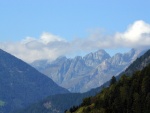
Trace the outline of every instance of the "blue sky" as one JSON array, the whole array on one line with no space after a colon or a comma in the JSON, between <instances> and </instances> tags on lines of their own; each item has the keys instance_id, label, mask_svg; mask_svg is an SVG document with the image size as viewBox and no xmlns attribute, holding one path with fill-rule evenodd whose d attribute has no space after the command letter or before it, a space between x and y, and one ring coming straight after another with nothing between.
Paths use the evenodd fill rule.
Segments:
<instances>
[{"instance_id":1,"label":"blue sky","mask_svg":"<svg viewBox=\"0 0 150 113\"><path fill-rule=\"evenodd\" d=\"M27 36L38 37L44 32L49 32L60 36L69 40L73 38L78 37L82 38L88 35L88 31L94 29L101 29L108 33L113 33L125 30L127 26L137 20L143 20L150 23L150 18L149 14L150 10L149 8L150 0L145 0L117 0L113 1L111 0L1 0L0 7L1 20L0 23L1 27L0 28L0 41L20 40Z\"/></svg>"},{"instance_id":2,"label":"blue sky","mask_svg":"<svg viewBox=\"0 0 150 113\"><path fill-rule=\"evenodd\" d=\"M72 43L72 40L81 39L84 43L83 39L89 37L95 33L99 32L99 35L105 35L104 38L105 38L111 35L112 37L117 33L123 33L127 31L129 26L133 25L135 21L142 20L146 24L150 24L150 18L149 14L150 10L149 7L150 1L148 0L91 0L0 0L0 40L1 43L8 42L12 44L11 42L16 43L28 39L27 43L31 37L35 40L39 40L43 35L44 32L49 33L55 35L55 39L68 41ZM17 53L13 52L12 48L10 47L6 50L17 56ZM109 49L112 47L108 47L100 47L100 49L105 49ZM131 48L131 46L126 46L122 48ZM57 56L61 55L65 55L65 51L63 54L55 55ZM98 49L98 47L93 49ZM69 52L66 54L70 54ZM17 50L20 51L22 50Z\"/></svg>"}]
</instances>

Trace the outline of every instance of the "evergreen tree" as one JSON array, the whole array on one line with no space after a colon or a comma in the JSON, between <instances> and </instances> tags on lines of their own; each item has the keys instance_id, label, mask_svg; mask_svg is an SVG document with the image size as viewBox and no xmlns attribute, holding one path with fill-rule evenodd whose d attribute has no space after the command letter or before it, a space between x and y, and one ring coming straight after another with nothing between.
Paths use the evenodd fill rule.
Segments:
<instances>
[{"instance_id":1,"label":"evergreen tree","mask_svg":"<svg viewBox=\"0 0 150 113\"><path fill-rule=\"evenodd\" d=\"M110 83L110 85L115 84L116 83L116 79L115 76L112 76Z\"/></svg>"}]
</instances>

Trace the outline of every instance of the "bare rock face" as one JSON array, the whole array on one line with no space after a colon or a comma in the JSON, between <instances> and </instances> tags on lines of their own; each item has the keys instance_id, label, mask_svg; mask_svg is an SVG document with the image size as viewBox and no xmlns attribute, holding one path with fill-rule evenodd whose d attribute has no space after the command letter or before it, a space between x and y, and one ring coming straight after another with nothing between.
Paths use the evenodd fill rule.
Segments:
<instances>
[{"instance_id":1,"label":"bare rock face","mask_svg":"<svg viewBox=\"0 0 150 113\"><path fill-rule=\"evenodd\" d=\"M41 72L48 76L49 77L53 80L59 85L67 89L72 92L85 92L93 88L95 88L101 85L107 81L113 76L115 76L119 74L121 72L126 69L126 67L130 65L135 59L143 54L143 51L141 50L132 49L128 52L123 54L119 53L115 54L114 56L110 57L110 55L103 50L99 50L93 53L90 53L84 56L85 57L78 56L72 59L69 59L65 57L60 57L54 61L49 63L47 61L44 65L45 68L40 68L35 65L35 63L30 64Z\"/></svg>"},{"instance_id":2,"label":"bare rock face","mask_svg":"<svg viewBox=\"0 0 150 113\"><path fill-rule=\"evenodd\" d=\"M84 58L83 56L83 60L84 60L86 65L89 66L95 67L101 63L103 61L111 57L110 56L110 55L103 50L101 50L97 51L98 52L87 54Z\"/></svg>"}]
</instances>

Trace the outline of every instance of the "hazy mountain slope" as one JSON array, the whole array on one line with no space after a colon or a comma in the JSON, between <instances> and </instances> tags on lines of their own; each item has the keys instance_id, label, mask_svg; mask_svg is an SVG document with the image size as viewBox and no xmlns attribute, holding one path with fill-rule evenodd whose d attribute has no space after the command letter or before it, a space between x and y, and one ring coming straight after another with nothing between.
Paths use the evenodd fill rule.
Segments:
<instances>
[{"instance_id":1,"label":"hazy mountain slope","mask_svg":"<svg viewBox=\"0 0 150 113\"><path fill-rule=\"evenodd\" d=\"M112 77L112 75L116 76L117 75L121 72L132 62L139 56L144 53L142 52L144 51L138 50L133 49L127 53L121 54L119 53L111 57L104 50L100 50L93 53L90 53L84 56L85 57L78 56L73 59L69 59L65 57L60 57L54 61L49 63L48 61L44 63L43 62L43 61L37 61L32 63L31 65L36 68L41 72L43 73L52 79L59 85L71 91L72 92L85 92L93 88L95 88L101 85L107 81ZM40 64L42 64L41 66L40 68Z\"/></svg>"},{"instance_id":2,"label":"hazy mountain slope","mask_svg":"<svg viewBox=\"0 0 150 113\"><path fill-rule=\"evenodd\" d=\"M42 74L32 67L24 62L7 53L2 50L0 50L0 104L1 102L0 109L0 113L8 113L19 108L22 108L30 104L31 103L38 101L41 99L50 95L58 94L63 93L68 93L68 91L66 89L62 88L55 83L49 78L46 76Z\"/></svg>"},{"instance_id":3,"label":"hazy mountain slope","mask_svg":"<svg viewBox=\"0 0 150 113\"><path fill-rule=\"evenodd\" d=\"M18 111L13 112L15 113L64 113L65 110L68 109L74 105L78 105L82 102L83 98L96 95L100 90L101 89L95 89L97 90L93 90L85 93L73 93L65 94L61 94L50 96L44 99L44 100L37 103L33 104L25 109Z\"/></svg>"},{"instance_id":4,"label":"hazy mountain slope","mask_svg":"<svg viewBox=\"0 0 150 113\"><path fill-rule=\"evenodd\" d=\"M68 94L64 94L60 95L50 96L42 101L31 106L26 109L19 112L16 113L56 113L56 111L60 111L57 113L63 113L64 111L65 110L75 105L76 106L80 104L83 98L91 96L93 96L99 92L105 87L108 87L110 83L110 81L109 81L105 83L100 87L93 89L92 90L82 94L78 93L72 94L73 93ZM138 70L135 69L139 69L136 67L140 67L140 69L142 69L146 66L150 64L150 50L148 51L143 55L139 58L134 61L124 72L125 73L128 75L128 70L131 70L132 72L133 73ZM120 78L122 74L118 76L120 77L118 78ZM48 108L48 105L52 105L50 106ZM47 105L47 107L44 106ZM131 75L130 73L129 75Z\"/></svg>"}]
</instances>

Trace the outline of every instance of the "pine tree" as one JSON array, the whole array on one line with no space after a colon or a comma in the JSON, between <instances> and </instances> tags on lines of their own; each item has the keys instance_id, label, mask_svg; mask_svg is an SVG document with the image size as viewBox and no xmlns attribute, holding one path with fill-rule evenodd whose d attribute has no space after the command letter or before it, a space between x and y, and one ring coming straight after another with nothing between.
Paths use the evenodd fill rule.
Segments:
<instances>
[{"instance_id":1,"label":"pine tree","mask_svg":"<svg viewBox=\"0 0 150 113\"><path fill-rule=\"evenodd\" d=\"M110 83L110 85L115 84L116 83L116 79L115 76L112 76Z\"/></svg>"}]
</instances>

